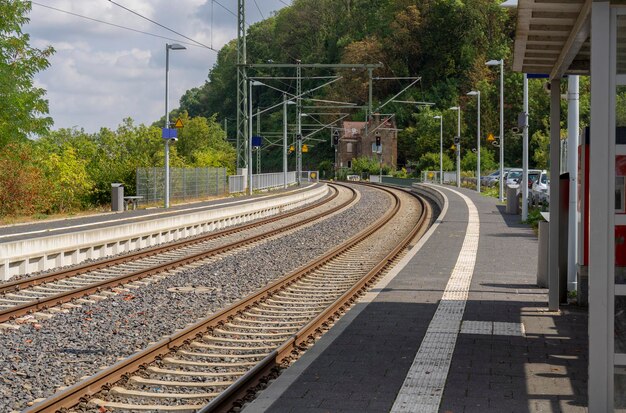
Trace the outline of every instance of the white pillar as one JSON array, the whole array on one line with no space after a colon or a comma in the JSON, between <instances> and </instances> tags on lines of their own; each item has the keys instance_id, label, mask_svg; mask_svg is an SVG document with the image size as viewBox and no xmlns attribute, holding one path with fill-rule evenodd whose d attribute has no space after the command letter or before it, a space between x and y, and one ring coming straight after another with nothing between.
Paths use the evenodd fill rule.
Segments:
<instances>
[{"instance_id":1,"label":"white pillar","mask_svg":"<svg viewBox=\"0 0 626 413\"><path fill-rule=\"evenodd\" d=\"M578 196L577 189L578 153L579 123L579 76L568 76L568 128L567 159L568 171L570 175L569 198L568 248L568 291L575 291L577 287L577 253L578 237L577 202Z\"/></svg>"},{"instance_id":2,"label":"white pillar","mask_svg":"<svg viewBox=\"0 0 626 413\"><path fill-rule=\"evenodd\" d=\"M522 133L523 141L523 161L522 159L523 173L522 182L528 182L528 166L529 136L529 118L528 87L528 79L527 74L524 74L523 85L523 111L525 120ZM528 218L528 185L522 185L522 221L526 221ZM500 176L500 180L503 184L503 173L501 169ZM501 189L501 194L503 193L503 189ZM500 141L500 145L502 145L502 141Z\"/></svg>"},{"instance_id":3,"label":"white pillar","mask_svg":"<svg viewBox=\"0 0 626 413\"><path fill-rule=\"evenodd\" d=\"M609 266L615 253L609 241L611 222L608 212L614 204L614 193L610 193L609 180L615 180L615 171L610 171L609 165L610 161L611 129L614 125L611 121L611 99L616 90L611 87L611 60L611 39L610 8L609 1L596 1L592 2L591 21L592 34L591 39L591 120L589 179L589 279L589 351L588 408L590 412L606 412L613 411L613 323L613 286L611 278L612 271Z\"/></svg>"},{"instance_id":4,"label":"white pillar","mask_svg":"<svg viewBox=\"0 0 626 413\"><path fill-rule=\"evenodd\" d=\"M559 230L560 214L559 212L560 202L560 101L561 97L560 92L560 79L552 79L551 84L550 109L550 174L551 178L550 203L549 208L550 216L549 229L550 233L549 244L549 268L548 277L549 295L549 311L558 311L559 307ZM520 183L527 186L528 181Z\"/></svg>"}]
</instances>

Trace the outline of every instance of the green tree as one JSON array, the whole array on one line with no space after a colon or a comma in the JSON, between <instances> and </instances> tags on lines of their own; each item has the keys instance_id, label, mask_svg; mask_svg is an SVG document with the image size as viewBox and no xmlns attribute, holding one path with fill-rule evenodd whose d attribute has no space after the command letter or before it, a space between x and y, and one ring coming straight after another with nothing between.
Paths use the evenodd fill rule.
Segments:
<instances>
[{"instance_id":1,"label":"green tree","mask_svg":"<svg viewBox=\"0 0 626 413\"><path fill-rule=\"evenodd\" d=\"M87 161L78 157L76 149L66 143L61 149L60 153L50 153L42 159L43 170L47 178L48 184L46 193L47 197L51 204L51 209L56 212L65 212L77 209L86 205L88 201L90 193L94 186L93 182L87 171Z\"/></svg>"},{"instance_id":2,"label":"green tree","mask_svg":"<svg viewBox=\"0 0 626 413\"><path fill-rule=\"evenodd\" d=\"M542 131L538 131L533 134L531 139L530 146L535 149L531 153L531 161L537 169L547 169L549 164L550 152L549 154L550 141L550 137Z\"/></svg>"},{"instance_id":3,"label":"green tree","mask_svg":"<svg viewBox=\"0 0 626 413\"><path fill-rule=\"evenodd\" d=\"M30 143L10 143L0 150L0 195L0 216L13 215L24 215L47 210L51 204L47 195L48 183L42 171L35 163L36 155L35 151Z\"/></svg>"},{"instance_id":4,"label":"green tree","mask_svg":"<svg viewBox=\"0 0 626 413\"><path fill-rule=\"evenodd\" d=\"M380 165L379 161L373 158L364 156L352 159L352 165L351 170L356 174L368 173L371 174L378 174L380 171ZM388 174L390 171L390 166L383 164L382 169L384 174Z\"/></svg>"},{"instance_id":5,"label":"green tree","mask_svg":"<svg viewBox=\"0 0 626 413\"><path fill-rule=\"evenodd\" d=\"M23 140L32 135L41 135L47 132L53 121L48 115L48 101L44 98L45 90L34 86L34 75L49 66L48 58L55 52L50 46L42 50L29 46L30 38L28 34L22 32L22 26L29 21L27 15L31 9L31 2L19 0L3 0L0 4L0 97L0 148L12 141Z\"/></svg>"},{"instance_id":6,"label":"green tree","mask_svg":"<svg viewBox=\"0 0 626 413\"><path fill-rule=\"evenodd\" d=\"M418 161L416 167L418 171L439 171L440 152L428 152L421 156ZM443 171L449 171L454 169L454 164L448 155L449 154L443 153Z\"/></svg>"},{"instance_id":7,"label":"green tree","mask_svg":"<svg viewBox=\"0 0 626 413\"><path fill-rule=\"evenodd\" d=\"M493 152L492 152L484 147L482 147L480 152L481 156L481 173L488 171L492 171L498 168L498 163L495 161ZM463 155L461 158L461 169L464 171L476 171L477 161L477 156L475 152L468 150Z\"/></svg>"},{"instance_id":8,"label":"green tree","mask_svg":"<svg viewBox=\"0 0 626 413\"><path fill-rule=\"evenodd\" d=\"M223 167L228 168L229 172L234 172L236 159L235 149L226 140L225 134L221 126L216 119L216 114L208 118L201 117L189 118L186 112L181 117L185 127L179 130L179 139L177 145L178 152L185 160L189 164L197 166L216 167Z\"/></svg>"}]
</instances>

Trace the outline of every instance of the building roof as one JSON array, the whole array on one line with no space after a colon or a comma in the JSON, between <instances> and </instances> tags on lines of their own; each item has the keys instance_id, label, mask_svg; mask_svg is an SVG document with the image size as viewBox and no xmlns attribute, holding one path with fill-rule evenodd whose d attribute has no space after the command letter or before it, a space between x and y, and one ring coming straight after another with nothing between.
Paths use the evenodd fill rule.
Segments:
<instances>
[{"instance_id":1,"label":"building roof","mask_svg":"<svg viewBox=\"0 0 626 413\"><path fill-rule=\"evenodd\" d=\"M519 0L517 8L517 24L515 41L513 69L519 72L549 75L551 79L559 78L567 74L589 74L590 66L590 25L592 0Z\"/></svg>"}]
</instances>

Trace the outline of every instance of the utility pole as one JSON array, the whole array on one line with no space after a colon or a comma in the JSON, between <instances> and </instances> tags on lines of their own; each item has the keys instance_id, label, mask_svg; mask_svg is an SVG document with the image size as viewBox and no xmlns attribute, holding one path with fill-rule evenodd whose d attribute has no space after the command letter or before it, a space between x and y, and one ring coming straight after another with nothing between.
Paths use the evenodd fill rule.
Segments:
<instances>
[{"instance_id":1,"label":"utility pole","mask_svg":"<svg viewBox=\"0 0 626 413\"><path fill-rule=\"evenodd\" d=\"M246 39L245 16L245 0L238 0L238 35L237 40L238 44L237 51L237 137L236 141L237 149L237 168L243 168L247 167L247 161L248 129L247 102L248 98L247 93L247 62Z\"/></svg>"},{"instance_id":2,"label":"utility pole","mask_svg":"<svg viewBox=\"0 0 626 413\"><path fill-rule=\"evenodd\" d=\"M296 103L297 128L296 157L296 180L299 187L301 185L302 163L302 123L301 119L302 115L302 104L301 99L302 89L301 66L301 62L302 61L298 60L296 69L297 73L297 83L296 94L297 98Z\"/></svg>"},{"instance_id":3,"label":"utility pole","mask_svg":"<svg viewBox=\"0 0 626 413\"><path fill-rule=\"evenodd\" d=\"M287 112L288 105L287 94L283 92L283 170L284 188L287 188L288 163L287 152L288 154L288 110Z\"/></svg>"},{"instance_id":4,"label":"utility pole","mask_svg":"<svg viewBox=\"0 0 626 413\"><path fill-rule=\"evenodd\" d=\"M257 146L257 153L256 166L257 174L261 174L261 146ZM260 107L257 107L257 116L256 114L257 120L257 136L260 137L261 135L260 113Z\"/></svg>"}]
</instances>

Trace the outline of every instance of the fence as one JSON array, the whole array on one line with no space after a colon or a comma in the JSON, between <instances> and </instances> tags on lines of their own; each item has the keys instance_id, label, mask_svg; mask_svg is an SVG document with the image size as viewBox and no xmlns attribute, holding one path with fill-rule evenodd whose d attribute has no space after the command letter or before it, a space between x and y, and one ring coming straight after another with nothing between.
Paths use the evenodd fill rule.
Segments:
<instances>
[{"instance_id":1,"label":"fence","mask_svg":"<svg viewBox=\"0 0 626 413\"><path fill-rule=\"evenodd\" d=\"M280 172L278 173L254 174L252 176L252 186L253 190L262 190L280 187L284 186L284 173ZM237 193L244 192L247 188L247 176L243 175L233 175L229 177L229 193ZM318 171L302 171L302 182L318 182ZM296 172L292 171L287 173L287 185L291 185L296 183Z\"/></svg>"},{"instance_id":2,"label":"fence","mask_svg":"<svg viewBox=\"0 0 626 413\"><path fill-rule=\"evenodd\" d=\"M423 171L421 176L423 182L436 183L440 183L440 175L439 171ZM456 184L456 171L443 171L443 183L448 184Z\"/></svg>"},{"instance_id":3,"label":"fence","mask_svg":"<svg viewBox=\"0 0 626 413\"><path fill-rule=\"evenodd\" d=\"M217 196L225 194L227 190L227 177L225 168L170 168L170 200L198 199L213 196ZM157 203L164 200L165 185L165 173L164 168L137 168L136 175L137 196L141 196L140 203Z\"/></svg>"},{"instance_id":4,"label":"fence","mask_svg":"<svg viewBox=\"0 0 626 413\"><path fill-rule=\"evenodd\" d=\"M410 187L415 183L420 183L421 181L420 179L416 178L397 178L389 176L383 176L382 178L383 184L390 184L400 186Z\"/></svg>"}]
</instances>

